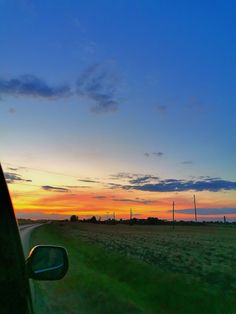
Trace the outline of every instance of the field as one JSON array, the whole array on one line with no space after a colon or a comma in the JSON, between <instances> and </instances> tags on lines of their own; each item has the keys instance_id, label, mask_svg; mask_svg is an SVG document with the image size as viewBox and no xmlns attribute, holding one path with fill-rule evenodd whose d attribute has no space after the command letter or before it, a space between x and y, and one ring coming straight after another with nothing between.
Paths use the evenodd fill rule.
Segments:
<instances>
[{"instance_id":1,"label":"field","mask_svg":"<svg viewBox=\"0 0 236 314\"><path fill-rule=\"evenodd\" d=\"M169 226L140 226L118 225L106 225L82 223L58 222L35 229L32 240L32 244L49 243L64 245L68 249L70 260L70 270L68 274L61 282L41 282L35 284L35 299L36 313L48 312L53 313L210 313L236 313L236 229L230 225L222 226L218 225L200 226L176 226L174 230Z\"/></svg>"},{"instance_id":2,"label":"field","mask_svg":"<svg viewBox=\"0 0 236 314\"><path fill-rule=\"evenodd\" d=\"M155 265L166 271L170 271L186 273L205 280L212 284L218 285L223 289L229 289L236 288L236 229L229 226L225 227L215 225L199 227L177 226L173 231L171 226L129 226L125 225L113 226L106 226L86 224L82 224L79 229L78 233L80 238L93 243L97 243L109 250L114 251L143 260L144 262Z\"/></svg>"}]
</instances>

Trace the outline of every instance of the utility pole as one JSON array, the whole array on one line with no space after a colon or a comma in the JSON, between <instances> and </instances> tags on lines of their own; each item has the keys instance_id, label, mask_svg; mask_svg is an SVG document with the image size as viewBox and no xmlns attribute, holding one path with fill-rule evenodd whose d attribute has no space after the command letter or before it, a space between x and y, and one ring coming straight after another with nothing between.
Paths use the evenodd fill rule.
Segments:
<instances>
[{"instance_id":1,"label":"utility pole","mask_svg":"<svg viewBox=\"0 0 236 314\"><path fill-rule=\"evenodd\" d=\"M133 213L132 212L132 208L130 208L130 226L132 223L132 219Z\"/></svg>"},{"instance_id":2,"label":"utility pole","mask_svg":"<svg viewBox=\"0 0 236 314\"><path fill-rule=\"evenodd\" d=\"M197 215L196 204L196 200L195 195L193 196L194 200L194 204L195 218L195 222L197 222Z\"/></svg>"},{"instance_id":3,"label":"utility pole","mask_svg":"<svg viewBox=\"0 0 236 314\"><path fill-rule=\"evenodd\" d=\"M173 200L173 208L172 215L173 229L174 229L175 213L174 211L175 209L175 203Z\"/></svg>"}]
</instances>

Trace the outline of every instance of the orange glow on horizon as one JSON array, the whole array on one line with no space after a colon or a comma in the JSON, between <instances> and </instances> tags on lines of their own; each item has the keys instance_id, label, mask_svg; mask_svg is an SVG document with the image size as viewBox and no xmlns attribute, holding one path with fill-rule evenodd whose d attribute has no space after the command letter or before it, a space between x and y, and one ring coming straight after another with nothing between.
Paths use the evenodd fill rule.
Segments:
<instances>
[{"instance_id":1,"label":"orange glow on horizon","mask_svg":"<svg viewBox=\"0 0 236 314\"><path fill-rule=\"evenodd\" d=\"M12 189L12 197L17 216L22 215L31 217L38 216L60 219L69 218L73 213L82 218L94 216L105 218L110 217L115 213L117 219L129 217L130 207L133 211L133 217L140 218L155 217L172 220L172 205L173 199L175 200L176 220L187 219L194 219L192 214L177 213L179 209L193 208L193 204L192 193L188 192L176 193L159 193L136 191L132 191L120 189L113 190L109 189L102 189L72 190L69 192L60 192L44 191L41 189L31 189L29 192L24 189L19 192ZM209 192L199 192L197 198L197 206L200 208L219 208L236 207L230 197L218 197L215 204L212 203L212 198ZM198 215L199 218L219 218L219 215ZM235 216L232 213L231 217Z\"/></svg>"},{"instance_id":2,"label":"orange glow on horizon","mask_svg":"<svg viewBox=\"0 0 236 314\"><path fill-rule=\"evenodd\" d=\"M190 214L193 207L193 194L196 194L197 208L217 209L226 208L236 208L235 191L229 191L211 192L207 191L195 192L191 191L177 192L154 192L126 189L121 186L126 184L123 178L113 181L114 185L109 184L113 180L109 178L99 179L83 178L78 179L74 176L65 176L53 173L38 172L30 169L22 169L22 175L26 180L16 182L8 185L16 213L19 218L22 215L29 218L33 218L37 217L61 219L69 218L72 214L76 214L81 218L95 216L104 218L110 217L115 213L117 219L124 218L129 218L130 208L132 208L133 216L137 218L157 217L161 219L172 220L172 202L175 201L175 216L177 220L184 219L194 219L194 214ZM198 218L216 218L223 217L223 214L213 215L202 215L198 214ZM190 213L181 213L177 210L190 209ZM234 218L234 214L225 214L226 217L230 216Z\"/></svg>"}]
</instances>

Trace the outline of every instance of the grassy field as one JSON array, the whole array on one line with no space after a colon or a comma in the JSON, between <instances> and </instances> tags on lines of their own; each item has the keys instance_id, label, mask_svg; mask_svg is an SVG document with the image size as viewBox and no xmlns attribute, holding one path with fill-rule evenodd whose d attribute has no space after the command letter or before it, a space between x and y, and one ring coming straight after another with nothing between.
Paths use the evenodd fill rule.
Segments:
<instances>
[{"instance_id":1,"label":"grassy field","mask_svg":"<svg viewBox=\"0 0 236 314\"><path fill-rule=\"evenodd\" d=\"M216 226L176 227L174 231L170 226L139 226L117 225L104 225L81 223L58 222L40 227L34 231L32 238L32 245L39 244L56 244L65 246L68 250L70 262L70 269L67 275L63 280L56 282L37 282L35 286L35 305L36 313L179 313L215 313L236 313L236 230L229 226Z\"/></svg>"}]
</instances>

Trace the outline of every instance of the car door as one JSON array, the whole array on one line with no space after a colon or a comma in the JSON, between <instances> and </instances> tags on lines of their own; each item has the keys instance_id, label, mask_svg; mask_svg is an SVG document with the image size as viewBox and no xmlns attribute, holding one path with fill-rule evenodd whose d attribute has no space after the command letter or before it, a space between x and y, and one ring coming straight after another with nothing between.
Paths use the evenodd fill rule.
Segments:
<instances>
[{"instance_id":1,"label":"car door","mask_svg":"<svg viewBox=\"0 0 236 314\"><path fill-rule=\"evenodd\" d=\"M14 211L9 193L2 169L0 164L0 312L5 314L25 313L23 314L33 313L31 297L28 278L26 271L25 262L22 246L17 223Z\"/></svg>"}]
</instances>

